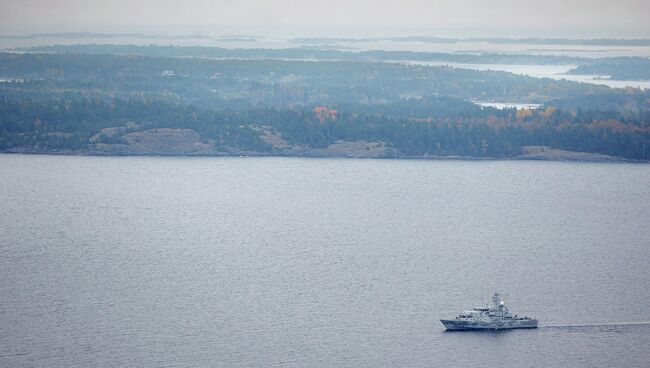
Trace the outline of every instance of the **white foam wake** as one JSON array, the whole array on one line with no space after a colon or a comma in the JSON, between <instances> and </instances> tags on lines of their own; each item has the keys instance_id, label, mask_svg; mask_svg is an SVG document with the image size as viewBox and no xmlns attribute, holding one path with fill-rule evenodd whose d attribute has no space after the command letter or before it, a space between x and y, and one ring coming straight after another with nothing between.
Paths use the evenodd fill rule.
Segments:
<instances>
[{"instance_id":1,"label":"white foam wake","mask_svg":"<svg viewBox=\"0 0 650 368\"><path fill-rule=\"evenodd\" d=\"M539 326L545 328L555 328L576 327L576 328L583 327L596 327L619 326L623 326L646 325L650 325L650 321L643 321L639 322L616 322L598 323L576 324L567 324L545 325Z\"/></svg>"}]
</instances>

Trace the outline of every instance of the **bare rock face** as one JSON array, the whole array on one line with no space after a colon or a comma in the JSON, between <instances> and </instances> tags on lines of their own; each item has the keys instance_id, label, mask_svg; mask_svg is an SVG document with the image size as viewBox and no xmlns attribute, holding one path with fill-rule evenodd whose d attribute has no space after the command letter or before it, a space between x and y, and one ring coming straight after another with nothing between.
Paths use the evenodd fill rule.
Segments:
<instances>
[{"instance_id":1,"label":"bare rock face","mask_svg":"<svg viewBox=\"0 0 650 368\"><path fill-rule=\"evenodd\" d=\"M526 146L522 148L522 154L517 157L521 159L540 160L549 160L572 161L595 161L599 162L604 161L621 161L621 158L607 155L584 152L576 152L553 148L546 146Z\"/></svg>"},{"instance_id":2,"label":"bare rock face","mask_svg":"<svg viewBox=\"0 0 650 368\"><path fill-rule=\"evenodd\" d=\"M110 144L98 143L94 145L97 152L111 154L160 155L193 155L214 154L215 150L212 142L204 143L196 131L189 129L178 129L160 128L124 134L122 137L126 144Z\"/></svg>"},{"instance_id":3,"label":"bare rock face","mask_svg":"<svg viewBox=\"0 0 650 368\"><path fill-rule=\"evenodd\" d=\"M253 126L252 128L260 134L260 138L265 142L270 145L276 150L280 151L293 150L300 148L290 144L282 138L281 134L269 126Z\"/></svg>"},{"instance_id":4,"label":"bare rock face","mask_svg":"<svg viewBox=\"0 0 650 368\"><path fill-rule=\"evenodd\" d=\"M309 153L318 156L339 157L362 158L378 158L395 157L398 155L398 151L389 147L383 142L373 142L361 140L356 141L337 141L325 148L321 149L312 149Z\"/></svg>"},{"instance_id":5,"label":"bare rock face","mask_svg":"<svg viewBox=\"0 0 650 368\"><path fill-rule=\"evenodd\" d=\"M385 142L360 140L356 141L347 141L339 140L324 148L313 148L308 146L291 144L284 139L279 132L268 126L257 126L253 128L260 133L260 138L265 142L273 147L275 153L292 156L329 157L371 158L379 158L398 157L400 152L395 149L390 147Z\"/></svg>"}]
</instances>

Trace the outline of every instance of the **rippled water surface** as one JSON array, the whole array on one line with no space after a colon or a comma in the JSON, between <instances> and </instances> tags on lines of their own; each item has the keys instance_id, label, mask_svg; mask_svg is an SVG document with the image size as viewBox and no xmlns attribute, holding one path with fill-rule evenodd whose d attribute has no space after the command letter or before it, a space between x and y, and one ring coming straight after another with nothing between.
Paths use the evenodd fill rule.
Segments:
<instances>
[{"instance_id":1,"label":"rippled water surface","mask_svg":"<svg viewBox=\"0 0 650 368\"><path fill-rule=\"evenodd\" d=\"M258 158L83 157L0 155L0 367L114 366L259 367L430 367L434 366L565 367L627 366L646 367L650 358L650 232L650 169L649 165L505 161L436 161ZM540 329L497 332L444 332L439 321L485 300L493 290L502 290L513 312L538 317Z\"/></svg>"}]
</instances>

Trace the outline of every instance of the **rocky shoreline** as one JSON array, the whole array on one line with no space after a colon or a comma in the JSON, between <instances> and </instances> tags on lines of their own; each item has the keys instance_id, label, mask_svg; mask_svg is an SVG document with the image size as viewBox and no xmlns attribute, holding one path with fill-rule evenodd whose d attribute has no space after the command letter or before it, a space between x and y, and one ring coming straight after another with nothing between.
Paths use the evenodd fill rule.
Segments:
<instances>
[{"instance_id":1,"label":"rocky shoreline","mask_svg":"<svg viewBox=\"0 0 650 368\"><path fill-rule=\"evenodd\" d=\"M315 149L289 153L283 152L220 151L208 152L178 152L160 151L144 152L114 151L110 152L93 150L43 150L23 148L0 151L0 153L9 154L63 155L76 156L121 157L258 157L285 157L308 158L375 159L418 160L451 160L484 161L526 160L533 161L553 161L607 163L650 163L650 161L639 160L582 152L572 152L545 147L544 153L526 153L511 157L484 157L462 156L444 156L424 155L418 156L398 154L392 155L380 155L358 154L354 152L339 151L333 152L327 149Z\"/></svg>"},{"instance_id":2,"label":"rocky shoreline","mask_svg":"<svg viewBox=\"0 0 650 368\"><path fill-rule=\"evenodd\" d=\"M164 128L127 132L128 127L105 128L89 139L89 144L82 149L44 149L32 147L16 147L3 151L7 153L101 156L180 156L235 157L244 156L263 157L267 156L286 157L316 157L380 159L420 159L443 160L529 160L595 162L648 162L594 153L569 151L543 146L524 146L519 155L510 157L491 157L428 155L407 155L381 141L337 141L326 147L317 148L303 145L292 144L283 139L281 135L266 126L256 126L256 130L260 137L269 147L269 151L247 151L225 145L218 144L212 140L203 140L196 131L189 129L178 129Z\"/></svg>"}]
</instances>

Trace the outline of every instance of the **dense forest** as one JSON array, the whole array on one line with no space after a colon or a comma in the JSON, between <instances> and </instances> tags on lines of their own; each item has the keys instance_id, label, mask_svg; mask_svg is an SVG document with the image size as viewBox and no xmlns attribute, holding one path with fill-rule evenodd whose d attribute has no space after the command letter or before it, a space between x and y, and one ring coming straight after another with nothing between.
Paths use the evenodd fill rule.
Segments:
<instances>
[{"instance_id":1,"label":"dense forest","mask_svg":"<svg viewBox=\"0 0 650 368\"><path fill-rule=\"evenodd\" d=\"M650 80L650 59L638 57L618 57L592 58L551 55L504 53L454 53L375 50L354 52L329 49L320 44L316 47L300 47L285 49L234 49L218 47L192 46L132 45L79 44L77 45L59 45L22 48L18 51L34 52L109 55L133 55L159 57L227 58L338 61L355 61L359 62L380 61L394 61L435 62L469 64L522 64L545 65L578 65L568 73L571 74L606 75L618 80Z\"/></svg>"},{"instance_id":2,"label":"dense forest","mask_svg":"<svg viewBox=\"0 0 650 368\"><path fill-rule=\"evenodd\" d=\"M541 147L614 156L634 160L648 160L650 156L650 92L636 89L612 89L602 86L524 77L502 72L484 72L438 67L411 66L399 64L352 61L217 60L203 58L182 58L122 55L2 53L0 60L0 150L7 152L46 152L102 154L311 155L348 155L348 150L370 151L367 157L434 157L449 156L507 158L521 156L527 147ZM494 101L535 102L543 106L536 109L499 109L479 106L471 101Z\"/></svg>"},{"instance_id":3,"label":"dense forest","mask_svg":"<svg viewBox=\"0 0 650 368\"><path fill-rule=\"evenodd\" d=\"M617 58L609 58L590 63L585 63L571 70L570 73L577 74L584 74L603 75L620 80L650 80L650 59L634 57L619 57Z\"/></svg>"},{"instance_id":4,"label":"dense forest","mask_svg":"<svg viewBox=\"0 0 650 368\"><path fill-rule=\"evenodd\" d=\"M256 60L155 57L128 55L46 54L22 54L0 53L0 78L24 81L19 85L4 85L0 91L4 95L35 98L41 96L50 97L54 94L104 95L124 98L145 95L177 102L199 104L212 107L232 107L242 105L268 105L277 106L297 104L382 103L389 101L427 96L450 96L476 101L512 101L542 103L551 99L590 94L612 94L611 89L602 86L520 76L504 72L486 71L373 62L333 61Z\"/></svg>"}]
</instances>

